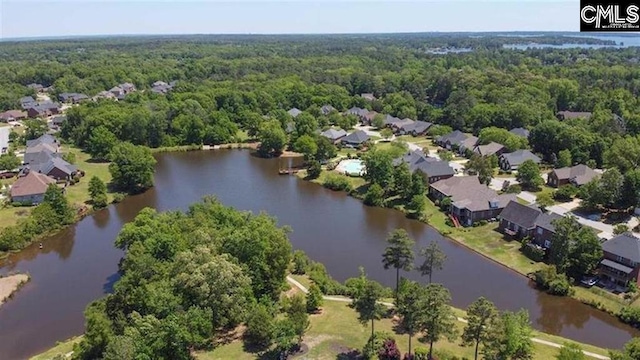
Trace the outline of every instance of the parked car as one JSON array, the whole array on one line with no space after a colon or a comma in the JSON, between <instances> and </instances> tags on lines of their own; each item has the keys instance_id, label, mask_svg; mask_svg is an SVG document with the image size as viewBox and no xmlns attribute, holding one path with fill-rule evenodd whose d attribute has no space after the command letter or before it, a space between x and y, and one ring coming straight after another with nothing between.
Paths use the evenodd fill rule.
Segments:
<instances>
[{"instance_id":1,"label":"parked car","mask_svg":"<svg viewBox=\"0 0 640 360\"><path fill-rule=\"evenodd\" d=\"M599 280L597 277L585 277L579 282L583 285L587 287L591 287L597 284Z\"/></svg>"}]
</instances>

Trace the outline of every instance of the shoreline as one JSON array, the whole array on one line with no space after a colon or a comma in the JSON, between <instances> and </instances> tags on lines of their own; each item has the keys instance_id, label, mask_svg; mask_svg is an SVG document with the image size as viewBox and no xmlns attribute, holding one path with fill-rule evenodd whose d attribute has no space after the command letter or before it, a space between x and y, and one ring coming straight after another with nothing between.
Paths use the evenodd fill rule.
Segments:
<instances>
[{"instance_id":1,"label":"shoreline","mask_svg":"<svg viewBox=\"0 0 640 360\"><path fill-rule=\"evenodd\" d=\"M12 296L30 280L30 277L26 274L15 274L2 277L0 277L0 307L13 297Z\"/></svg>"}]
</instances>

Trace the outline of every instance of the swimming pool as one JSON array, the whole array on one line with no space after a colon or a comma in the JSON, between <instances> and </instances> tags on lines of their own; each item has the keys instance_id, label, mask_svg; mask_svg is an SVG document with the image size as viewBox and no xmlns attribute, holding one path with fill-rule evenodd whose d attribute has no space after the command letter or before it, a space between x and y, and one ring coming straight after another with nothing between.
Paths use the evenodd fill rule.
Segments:
<instances>
[{"instance_id":1,"label":"swimming pool","mask_svg":"<svg viewBox=\"0 0 640 360\"><path fill-rule=\"evenodd\" d=\"M338 165L335 170L342 173L353 176L359 176L363 175L365 168L364 164L361 160L353 159L347 160L342 160Z\"/></svg>"}]
</instances>

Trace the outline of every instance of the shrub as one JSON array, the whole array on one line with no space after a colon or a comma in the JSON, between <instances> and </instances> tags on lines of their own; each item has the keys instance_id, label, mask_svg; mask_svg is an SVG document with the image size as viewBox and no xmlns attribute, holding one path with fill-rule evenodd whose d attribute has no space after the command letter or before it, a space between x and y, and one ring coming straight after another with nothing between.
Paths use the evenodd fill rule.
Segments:
<instances>
[{"instance_id":1,"label":"shrub","mask_svg":"<svg viewBox=\"0 0 640 360\"><path fill-rule=\"evenodd\" d=\"M362 351L362 359L374 359L378 356L378 352L383 348L385 341L394 339L390 333L384 332L375 332L373 336L369 338Z\"/></svg>"},{"instance_id":2,"label":"shrub","mask_svg":"<svg viewBox=\"0 0 640 360\"><path fill-rule=\"evenodd\" d=\"M570 201L574 197L575 197L578 191L578 189L573 185L568 184L570 185L566 185L562 186L557 190L553 193L553 198L558 201L564 201L562 202Z\"/></svg>"},{"instance_id":3,"label":"shrub","mask_svg":"<svg viewBox=\"0 0 640 360\"><path fill-rule=\"evenodd\" d=\"M293 274L300 275L305 274L310 264L310 261L306 254L301 250L296 250L293 254Z\"/></svg>"},{"instance_id":4,"label":"shrub","mask_svg":"<svg viewBox=\"0 0 640 360\"><path fill-rule=\"evenodd\" d=\"M445 211L449 211L451 204L452 203L450 198L446 197L448 198L444 198L440 201L440 205L439 205L441 210L447 212Z\"/></svg>"},{"instance_id":5,"label":"shrub","mask_svg":"<svg viewBox=\"0 0 640 360\"><path fill-rule=\"evenodd\" d=\"M626 306L620 310L618 316L621 321L635 327L640 327L640 308L632 306Z\"/></svg>"},{"instance_id":6,"label":"shrub","mask_svg":"<svg viewBox=\"0 0 640 360\"><path fill-rule=\"evenodd\" d=\"M115 193L113 199L113 203L117 203L121 202L125 199L126 195L127 194L121 193Z\"/></svg>"},{"instance_id":7,"label":"shrub","mask_svg":"<svg viewBox=\"0 0 640 360\"><path fill-rule=\"evenodd\" d=\"M311 261L307 271L307 274L312 281L318 286L323 294L328 295L348 295L348 290L346 286L340 283L334 279L328 274L324 265L313 261Z\"/></svg>"},{"instance_id":8,"label":"shrub","mask_svg":"<svg viewBox=\"0 0 640 360\"><path fill-rule=\"evenodd\" d=\"M384 206L384 190L379 184L374 184L370 186L365 195L364 204L371 206Z\"/></svg>"},{"instance_id":9,"label":"shrub","mask_svg":"<svg viewBox=\"0 0 640 360\"><path fill-rule=\"evenodd\" d=\"M565 274L558 273L555 266L546 266L545 268L534 273L536 283L538 287L544 290L551 295L566 296L572 292L571 285Z\"/></svg>"},{"instance_id":10,"label":"shrub","mask_svg":"<svg viewBox=\"0 0 640 360\"><path fill-rule=\"evenodd\" d=\"M308 177L311 179L315 179L319 177L321 173L322 170L320 162L313 160L310 164L308 168Z\"/></svg>"},{"instance_id":11,"label":"shrub","mask_svg":"<svg viewBox=\"0 0 640 360\"><path fill-rule=\"evenodd\" d=\"M629 231L629 227L625 224L617 224L613 229L613 233L616 235L618 235Z\"/></svg>"},{"instance_id":12,"label":"shrub","mask_svg":"<svg viewBox=\"0 0 640 360\"><path fill-rule=\"evenodd\" d=\"M534 261L539 262L543 261L545 254L544 249L534 244L529 243L528 239L525 239L522 244L521 250L525 256Z\"/></svg>"},{"instance_id":13,"label":"shrub","mask_svg":"<svg viewBox=\"0 0 640 360\"><path fill-rule=\"evenodd\" d=\"M324 179L323 186L331 190L338 191L344 191L349 192L353 189L349 181L346 177L336 174L330 174Z\"/></svg>"}]
</instances>

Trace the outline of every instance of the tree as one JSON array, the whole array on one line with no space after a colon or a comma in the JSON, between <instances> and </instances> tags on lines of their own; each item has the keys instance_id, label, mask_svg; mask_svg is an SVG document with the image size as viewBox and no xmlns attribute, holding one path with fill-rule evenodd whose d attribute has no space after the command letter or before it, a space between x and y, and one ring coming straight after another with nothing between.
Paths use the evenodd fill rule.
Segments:
<instances>
[{"instance_id":1,"label":"tree","mask_svg":"<svg viewBox=\"0 0 640 360\"><path fill-rule=\"evenodd\" d=\"M412 176L408 165L406 162L402 162L395 167L394 178L393 184L395 189L395 193L401 196L403 200L407 201L411 198Z\"/></svg>"},{"instance_id":2,"label":"tree","mask_svg":"<svg viewBox=\"0 0 640 360\"><path fill-rule=\"evenodd\" d=\"M368 189L365 195L364 202L365 205L374 206L379 206L379 207L384 205L384 191L380 185L374 182Z\"/></svg>"},{"instance_id":3,"label":"tree","mask_svg":"<svg viewBox=\"0 0 640 360\"><path fill-rule=\"evenodd\" d=\"M429 343L429 358L433 358L433 343L438 341L444 337L451 341L457 336L457 330L455 324L457 320L451 308L449 303L451 299L449 291L445 287L440 284L428 284L425 288L424 300L426 304L421 329L425 334L422 340Z\"/></svg>"},{"instance_id":4,"label":"tree","mask_svg":"<svg viewBox=\"0 0 640 360\"><path fill-rule=\"evenodd\" d=\"M521 185L526 188L531 189L536 189L542 186L543 182L538 165L534 161L529 159L525 161L519 166L516 178Z\"/></svg>"},{"instance_id":5,"label":"tree","mask_svg":"<svg viewBox=\"0 0 640 360\"><path fill-rule=\"evenodd\" d=\"M438 154L439 158L444 161L452 161L454 157L454 156L453 152L446 150L442 150L444 151L439 151Z\"/></svg>"},{"instance_id":6,"label":"tree","mask_svg":"<svg viewBox=\"0 0 640 360\"><path fill-rule=\"evenodd\" d=\"M551 193L540 193L539 195L538 193L536 200L536 204L544 211L546 211L546 208L554 204L554 201Z\"/></svg>"},{"instance_id":7,"label":"tree","mask_svg":"<svg viewBox=\"0 0 640 360\"><path fill-rule=\"evenodd\" d=\"M247 328L245 335L249 342L262 348L266 348L270 346L273 340L275 333L275 319L272 311L266 306L262 304L257 304L249 313L247 319Z\"/></svg>"},{"instance_id":8,"label":"tree","mask_svg":"<svg viewBox=\"0 0 640 360\"><path fill-rule=\"evenodd\" d=\"M493 176L493 166L489 158L487 157L476 154L474 154L465 166L466 169L478 175L479 181L483 184L489 185Z\"/></svg>"},{"instance_id":9,"label":"tree","mask_svg":"<svg viewBox=\"0 0 640 360\"><path fill-rule=\"evenodd\" d=\"M320 162L316 160L312 160L309 164L309 166L307 170L307 174L310 179L315 179L319 177L322 171L322 168Z\"/></svg>"},{"instance_id":10,"label":"tree","mask_svg":"<svg viewBox=\"0 0 640 360\"><path fill-rule=\"evenodd\" d=\"M55 213L57 217L57 223L64 225L69 224L73 222L74 214L73 210L65 197L62 189L55 184L49 184L46 191L44 195L43 203L51 206Z\"/></svg>"},{"instance_id":11,"label":"tree","mask_svg":"<svg viewBox=\"0 0 640 360\"><path fill-rule=\"evenodd\" d=\"M412 183L411 184L411 189L410 194L411 192L412 197L418 195L424 195L426 190L426 184L428 184L428 177L421 170L417 169L412 175L411 179Z\"/></svg>"},{"instance_id":12,"label":"tree","mask_svg":"<svg viewBox=\"0 0 640 360\"><path fill-rule=\"evenodd\" d=\"M402 279L399 289L397 304L397 311L401 318L401 325L404 330L409 335L408 350L408 354L411 355L412 346L411 346L413 336L420 331L421 325L423 323L427 304L425 301L425 288L416 282L404 279Z\"/></svg>"},{"instance_id":13,"label":"tree","mask_svg":"<svg viewBox=\"0 0 640 360\"><path fill-rule=\"evenodd\" d=\"M286 145L287 139L286 134L277 120L269 120L271 121L266 121L259 125L258 138L260 142L258 149L259 154L264 157L269 157L280 154Z\"/></svg>"},{"instance_id":14,"label":"tree","mask_svg":"<svg viewBox=\"0 0 640 360\"><path fill-rule=\"evenodd\" d=\"M24 121L25 131L24 136L26 140L30 140L38 138L43 135L47 133L48 127L46 121L38 119L30 119Z\"/></svg>"},{"instance_id":15,"label":"tree","mask_svg":"<svg viewBox=\"0 0 640 360\"><path fill-rule=\"evenodd\" d=\"M409 216L418 220L422 215L426 207L426 199L424 195L420 194L421 195L414 195L409 202L405 208L410 212Z\"/></svg>"},{"instance_id":16,"label":"tree","mask_svg":"<svg viewBox=\"0 0 640 360\"><path fill-rule=\"evenodd\" d=\"M484 346L482 352L484 359L491 360L501 360L505 359L520 360L527 360L532 358L533 354L533 345L531 339L532 330L530 325L528 313L524 310L514 313L510 311L504 312L489 325L489 329L483 342Z\"/></svg>"},{"instance_id":17,"label":"tree","mask_svg":"<svg viewBox=\"0 0 640 360\"><path fill-rule=\"evenodd\" d=\"M364 325L370 322L371 324L371 339L374 339L374 321L380 319L385 309L383 305L378 303L384 293L381 284L366 278L362 270L359 280L359 284L356 292L352 294L353 300L351 304L358 314L359 321Z\"/></svg>"},{"instance_id":18,"label":"tree","mask_svg":"<svg viewBox=\"0 0 640 360\"><path fill-rule=\"evenodd\" d=\"M288 353L298 342L298 337L295 331L294 325L289 318L285 318L280 320L276 323L274 335L275 350L282 356L279 358L287 358Z\"/></svg>"},{"instance_id":19,"label":"tree","mask_svg":"<svg viewBox=\"0 0 640 360\"><path fill-rule=\"evenodd\" d=\"M323 297L319 287L314 283L309 287L309 291L307 295L306 302L307 312L311 313L315 313L322 305L323 301Z\"/></svg>"},{"instance_id":20,"label":"tree","mask_svg":"<svg viewBox=\"0 0 640 360\"><path fill-rule=\"evenodd\" d=\"M384 128L384 126L385 116L381 114L376 114L373 119L372 122L372 124L375 128L380 129Z\"/></svg>"},{"instance_id":21,"label":"tree","mask_svg":"<svg viewBox=\"0 0 640 360\"><path fill-rule=\"evenodd\" d=\"M611 146L606 151L604 155L604 162L607 167L615 167L622 173L626 173L627 171L637 169L640 165L640 136L633 137L628 136L626 137L615 140Z\"/></svg>"},{"instance_id":22,"label":"tree","mask_svg":"<svg viewBox=\"0 0 640 360\"><path fill-rule=\"evenodd\" d=\"M569 275L577 279L584 275L593 274L602 258L603 254L602 245L594 231L588 227L582 227L571 237L570 263L568 271Z\"/></svg>"},{"instance_id":23,"label":"tree","mask_svg":"<svg viewBox=\"0 0 640 360\"><path fill-rule=\"evenodd\" d=\"M105 184L101 179L94 175L90 180L88 189L92 203L95 208L104 208L107 204L107 188Z\"/></svg>"},{"instance_id":24,"label":"tree","mask_svg":"<svg viewBox=\"0 0 640 360\"><path fill-rule=\"evenodd\" d=\"M89 139L87 140L86 147L87 152L95 159L102 160L107 160L109 155L114 147L118 142L118 140L114 134L108 129L105 126L101 125L92 130Z\"/></svg>"},{"instance_id":25,"label":"tree","mask_svg":"<svg viewBox=\"0 0 640 360\"><path fill-rule=\"evenodd\" d=\"M413 268L413 261L414 259L413 248L415 241L409 237L408 233L403 229L396 229L389 234L387 241L389 245L384 252L382 261L385 269L388 269L392 267L396 269L396 288L395 286L396 300L398 295L399 275L400 270L409 271Z\"/></svg>"},{"instance_id":26,"label":"tree","mask_svg":"<svg viewBox=\"0 0 640 360\"><path fill-rule=\"evenodd\" d=\"M420 250L420 255L425 258L423 262L418 269L422 276L429 276L429 283L432 283L432 275L435 270L442 270L444 263L446 260L446 255L440 248L436 241L431 241L428 246Z\"/></svg>"},{"instance_id":27,"label":"tree","mask_svg":"<svg viewBox=\"0 0 640 360\"><path fill-rule=\"evenodd\" d=\"M619 203L621 198L622 190L624 179L618 168L611 168L604 172L600 178L598 192L601 205L611 207Z\"/></svg>"},{"instance_id":28,"label":"tree","mask_svg":"<svg viewBox=\"0 0 640 360\"><path fill-rule=\"evenodd\" d=\"M556 360L586 360L586 356L583 352L581 347L575 343L565 343L560 349L558 355L556 355Z\"/></svg>"},{"instance_id":29,"label":"tree","mask_svg":"<svg viewBox=\"0 0 640 360\"><path fill-rule=\"evenodd\" d=\"M621 205L629 207L634 206L640 206L640 169L635 169L630 171L629 171L624 175L624 179L623 184L621 195Z\"/></svg>"},{"instance_id":30,"label":"tree","mask_svg":"<svg viewBox=\"0 0 640 360\"><path fill-rule=\"evenodd\" d=\"M477 360L478 356L479 344L485 341L490 324L493 324L498 314L498 312L494 304L490 301L483 297L480 297L471 304L467 309L467 324L464 329L462 336L463 345L475 345L474 359Z\"/></svg>"},{"instance_id":31,"label":"tree","mask_svg":"<svg viewBox=\"0 0 640 360\"><path fill-rule=\"evenodd\" d=\"M0 171L11 171L19 168L22 163L22 161L12 152L6 154L0 155Z\"/></svg>"},{"instance_id":32,"label":"tree","mask_svg":"<svg viewBox=\"0 0 640 360\"><path fill-rule=\"evenodd\" d=\"M555 231L552 237L552 246L549 251L549 262L557 267L560 272L565 272L570 265L570 258L572 245L571 242L580 228L581 226L573 216L565 216L552 221Z\"/></svg>"},{"instance_id":33,"label":"tree","mask_svg":"<svg viewBox=\"0 0 640 360\"><path fill-rule=\"evenodd\" d=\"M316 142L317 150L315 154L315 159L322 163L330 159L334 158L337 154L337 150L335 145L327 138L323 136L316 136Z\"/></svg>"},{"instance_id":34,"label":"tree","mask_svg":"<svg viewBox=\"0 0 640 360\"><path fill-rule=\"evenodd\" d=\"M307 306L305 303L305 299L302 294L298 294L288 298L285 302L285 310L288 319L293 327L294 331L298 338L298 343L301 341L304 334L309 326L309 316L307 312Z\"/></svg>"},{"instance_id":35,"label":"tree","mask_svg":"<svg viewBox=\"0 0 640 360\"><path fill-rule=\"evenodd\" d=\"M147 147L137 146L127 142L123 142L116 145L112 150L110 156L111 164L109 164L109 170L112 176L112 183L115 188L134 193L141 191L153 186L153 177L156 161Z\"/></svg>"},{"instance_id":36,"label":"tree","mask_svg":"<svg viewBox=\"0 0 640 360\"><path fill-rule=\"evenodd\" d=\"M557 158L557 162L555 163L555 167L557 168L570 167L572 164L572 160L571 153L568 149L564 149L559 152Z\"/></svg>"},{"instance_id":37,"label":"tree","mask_svg":"<svg viewBox=\"0 0 640 360\"><path fill-rule=\"evenodd\" d=\"M385 139L388 139L392 137L393 135L393 131L391 129L387 128L384 129L380 131L381 136Z\"/></svg>"},{"instance_id":38,"label":"tree","mask_svg":"<svg viewBox=\"0 0 640 360\"><path fill-rule=\"evenodd\" d=\"M378 184L384 189L388 188L393 184L394 174L393 159L390 153L386 151L382 151L374 148L373 150L366 153L363 159L366 170L364 178L373 184Z\"/></svg>"},{"instance_id":39,"label":"tree","mask_svg":"<svg viewBox=\"0 0 640 360\"><path fill-rule=\"evenodd\" d=\"M299 137L295 142L293 147L295 151L303 154L305 161L308 161L314 157L318 150L318 146L317 146L316 142L312 136L306 134Z\"/></svg>"}]
</instances>

